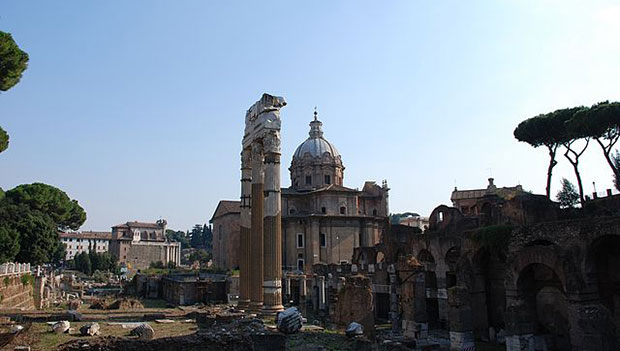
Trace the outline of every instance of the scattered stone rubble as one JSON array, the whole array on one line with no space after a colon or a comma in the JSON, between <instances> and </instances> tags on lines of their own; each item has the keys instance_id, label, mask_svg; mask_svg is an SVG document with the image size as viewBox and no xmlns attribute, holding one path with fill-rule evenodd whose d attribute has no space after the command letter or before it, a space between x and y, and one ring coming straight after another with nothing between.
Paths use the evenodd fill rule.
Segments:
<instances>
[{"instance_id":1,"label":"scattered stone rubble","mask_svg":"<svg viewBox=\"0 0 620 351\"><path fill-rule=\"evenodd\" d=\"M135 336L140 340L151 340L155 337L155 333L152 327L148 324L142 324L134 328L130 333L130 335Z\"/></svg>"},{"instance_id":2,"label":"scattered stone rubble","mask_svg":"<svg viewBox=\"0 0 620 351\"><path fill-rule=\"evenodd\" d=\"M57 334L67 333L69 331L70 327L70 322L65 320L66 321L61 321L57 322L52 325L52 330Z\"/></svg>"},{"instance_id":3,"label":"scattered stone rubble","mask_svg":"<svg viewBox=\"0 0 620 351\"><path fill-rule=\"evenodd\" d=\"M86 324L80 328L80 332L82 336L95 336L100 335L100 327L98 323L94 322L95 323L90 323Z\"/></svg>"},{"instance_id":4,"label":"scattered stone rubble","mask_svg":"<svg viewBox=\"0 0 620 351\"><path fill-rule=\"evenodd\" d=\"M277 326L278 330L286 334L290 334L298 332L302 327L303 323L301 314L296 307L291 307L282 312L277 315Z\"/></svg>"}]
</instances>

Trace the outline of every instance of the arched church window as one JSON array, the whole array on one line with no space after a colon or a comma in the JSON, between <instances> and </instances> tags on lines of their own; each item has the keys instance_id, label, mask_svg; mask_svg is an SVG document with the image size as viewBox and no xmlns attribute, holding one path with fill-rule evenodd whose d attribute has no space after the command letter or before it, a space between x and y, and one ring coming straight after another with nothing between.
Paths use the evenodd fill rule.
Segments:
<instances>
[{"instance_id":1,"label":"arched church window","mask_svg":"<svg viewBox=\"0 0 620 351\"><path fill-rule=\"evenodd\" d=\"M342 215L346 214L346 207L342 206L341 208L340 206L340 214L342 214Z\"/></svg>"},{"instance_id":2,"label":"arched church window","mask_svg":"<svg viewBox=\"0 0 620 351\"><path fill-rule=\"evenodd\" d=\"M325 184L329 185L330 183L331 185L331 179L330 175L325 175Z\"/></svg>"},{"instance_id":3,"label":"arched church window","mask_svg":"<svg viewBox=\"0 0 620 351\"><path fill-rule=\"evenodd\" d=\"M312 176L308 175L305 178L305 184L307 185L311 185L312 183Z\"/></svg>"}]
</instances>

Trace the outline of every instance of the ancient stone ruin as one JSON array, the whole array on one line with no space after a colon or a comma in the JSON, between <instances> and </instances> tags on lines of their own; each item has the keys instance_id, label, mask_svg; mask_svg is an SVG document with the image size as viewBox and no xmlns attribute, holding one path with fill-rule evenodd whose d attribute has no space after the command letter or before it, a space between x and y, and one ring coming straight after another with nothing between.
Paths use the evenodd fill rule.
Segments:
<instances>
[{"instance_id":1,"label":"ancient stone ruin","mask_svg":"<svg viewBox=\"0 0 620 351\"><path fill-rule=\"evenodd\" d=\"M240 294L239 305L252 311L273 315L282 309L282 257L280 163L280 129L281 125L280 109L287 104L284 98L263 94L262 98L250 107L245 116L245 132L242 143L243 147L241 158L241 231L240 274Z\"/></svg>"}]
</instances>

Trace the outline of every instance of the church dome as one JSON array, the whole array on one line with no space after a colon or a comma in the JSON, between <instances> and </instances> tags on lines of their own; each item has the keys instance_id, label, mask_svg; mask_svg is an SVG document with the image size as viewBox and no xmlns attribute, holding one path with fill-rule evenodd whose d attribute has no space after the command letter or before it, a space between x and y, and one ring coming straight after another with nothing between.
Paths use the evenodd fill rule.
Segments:
<instances>
[{"instance_id":1,"label":"church dome","mask_svg":"<svg viewBox=\"0 0 620 351\"><path fill-rule=\"evenodd\" d=\"M342 185L344 168L341 156L333 144L332 144L323 137L322 122L318 120L316 110L314 113L314 120L310 122L310 129L309 136L294 152L290 168L292 187L301 190L306 190L319 188L333 184Z\"/></svg>"},{"instance_id":2,"label":"church dome","mask_svg":"<svg viewBox=\"0 0 620 351\"><path fill-rule=\"evenodd\" d=\"M323 137L322 124L317 118L317 114L315 110L314 120L310 124L311 129L309 134L309 138L304 141L296 150L293 155L293 158L301 159L308 153L312 157L321 157L326 153L333 158L339 158L340 155L335 146L328 141Z\"/></svg>"},{"instance_id":3,"label":"church dome","mask_svg":"<svg viewBox=\"0 0 620 351\"><path fill-rule=\"evenodd\" d=\"M331 157L336 158L340 156L340 155L336 148L328 141L322 137L318 137L314 138L310 137L299 146L294 153L293 158L301 158L307 153L314 157L321 157L327 152Z\"/></svg>"}]
</instances>

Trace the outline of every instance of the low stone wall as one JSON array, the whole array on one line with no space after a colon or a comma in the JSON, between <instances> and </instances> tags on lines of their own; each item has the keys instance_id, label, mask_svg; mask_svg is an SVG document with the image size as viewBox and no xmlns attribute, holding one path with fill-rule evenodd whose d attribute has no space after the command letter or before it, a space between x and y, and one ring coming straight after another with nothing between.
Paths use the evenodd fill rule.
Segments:
<instances>
[{"instance_id":1,"label":"low stone wall","mask_svg":"<svg viewBox=\"0 0 620 351\"><path fill-rule=\"evenodd\" d=\"M33 287L34 283L34 277L29 273L22 273L18 274L6 274L0 276L0 310L5 309L34 309Z\"/></svg>"}]
</instances>

